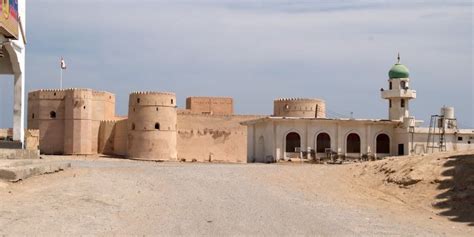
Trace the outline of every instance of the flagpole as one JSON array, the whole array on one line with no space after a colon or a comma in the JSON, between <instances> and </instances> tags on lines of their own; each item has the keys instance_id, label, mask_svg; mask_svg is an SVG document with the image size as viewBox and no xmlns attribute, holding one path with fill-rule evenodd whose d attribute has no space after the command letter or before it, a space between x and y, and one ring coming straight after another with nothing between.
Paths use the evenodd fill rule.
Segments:
<instances>
[{"instance_id":1,"label":"flagpole","mask_svg":"<svg viewBox=\"0 0 474 237\"><path fill-rule=\"evenodd\" d=\"M62 87L63 75L63 70L61 66L60 71L60 87L61 91L62 89L63 85Z\"/></svg>"}]
</instances>

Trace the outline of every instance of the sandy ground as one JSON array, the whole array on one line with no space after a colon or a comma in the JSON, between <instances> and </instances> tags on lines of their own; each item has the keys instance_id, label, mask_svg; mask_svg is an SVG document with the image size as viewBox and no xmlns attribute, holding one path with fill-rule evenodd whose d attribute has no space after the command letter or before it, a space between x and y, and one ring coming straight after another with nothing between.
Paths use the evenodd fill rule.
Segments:
<instances>
[{"instance_id":1,"label":"sandy ground","mask_svg":"<svg viewBox=\"0 0 474 237\"><path fill-rule=\"evenodd\" d=\"M376 162L372 162L348 166L347 174L351 174L355 179L359 185L364 187L370 191L377 192L381 192L395 199L400 200L404 205L425 210L447 218L454 222L464 223L474 229L474 151L469 152L460 152L440 153L433 155L406 157L398 158L398 157Z\"/></svg>"},{"instance_id":2,"label":"sandy ground","mask_svg":"<svg viewBox=\"0 0 474 237\"><path fill-rule=\"evenodd\" d=\"M114 159L75 158L73 162L73 168L59 173L36 177L19 183L0 186L0 235L32 235L39 236L90 235L205 235L218 236L222 235L335 236L474 236L474 228L467 223L450 220L432 209L408 202L400 197L377 187L377 182L364 181L378 176L377 171L368 176L363 173L372 172L377 162L369 165L359 164L338 166L299 164L197 164L140 162Z\"/></svg>"}]
</instances>

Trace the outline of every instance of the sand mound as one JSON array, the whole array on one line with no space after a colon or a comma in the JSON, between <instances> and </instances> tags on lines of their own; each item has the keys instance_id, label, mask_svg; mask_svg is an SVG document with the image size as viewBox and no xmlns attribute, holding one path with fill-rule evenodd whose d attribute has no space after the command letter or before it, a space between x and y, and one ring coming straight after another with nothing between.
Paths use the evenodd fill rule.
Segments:
<instances>
[{"instance_id":1,"label":"sand mound","mask_svg":"<svg viewBox=\"0 0 474 237\"><path fill-rule=\"evenodd\" d=\"M474 151L469 152L457 152L433 154L422 156L395 157L380 161L369 163L361 164L353 168L354 176L359 177L359 181L373 189L392 196L408 205L415 207L420 207L433 212L441 216L446 216L453 221L462 222L474 226Z\"/></svg>"}]
</instances>

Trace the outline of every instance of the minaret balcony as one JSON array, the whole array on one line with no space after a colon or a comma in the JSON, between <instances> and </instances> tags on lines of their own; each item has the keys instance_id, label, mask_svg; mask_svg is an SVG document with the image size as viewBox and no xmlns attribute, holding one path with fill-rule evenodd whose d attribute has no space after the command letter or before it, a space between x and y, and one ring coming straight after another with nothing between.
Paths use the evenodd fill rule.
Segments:
<instances>
[{"instance_id":1,"label":"minaret balcony","mask_svg":"<svg viewBox=\"0 0 474 237\"><path fill-rule=\"evenodd\" d=\"M400 98L411 99L415 99L416 97L416 92L415 90L405 89L407 90L401 89L403 90L388 90L382 91L382 98L385 99Z\"/></svg>"}]
</instances>

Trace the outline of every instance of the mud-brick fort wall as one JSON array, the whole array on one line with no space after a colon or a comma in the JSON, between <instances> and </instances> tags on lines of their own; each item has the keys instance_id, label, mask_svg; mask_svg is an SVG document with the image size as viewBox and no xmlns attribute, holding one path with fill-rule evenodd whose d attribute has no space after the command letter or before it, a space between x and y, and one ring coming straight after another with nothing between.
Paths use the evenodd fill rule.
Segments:
<instances>
[{"instance_id":1,"label":"mud-brick fort wall","mask_svg":"<svg viewBox=\"0 0 474 237\"><path fill-rule=\"evenodd\" d=\"M234 114L233 103L233 99L228 97L188 97L186 100L186 109L188 113L193 114L216 115L230 115Z\"/></svg>"},{"instance_id":2,"label":"mud-brick fort wall","mask_svg":"<svg viewBox=\"0 0 474 237\"><path fill-rule=\"evenodd\" d=\"M326 118L326 105L324 100L318 99L313 99L291 98L286 98L282 99L278 99L274 101L274 116L281 117L311 117Z\"/></svg>"},{"instance_id":3,"label":"mud-brick fort wall","mask_svg":"<svg viewBox=\"0 0 474 237\"><path fill-rule=\"evenodd\" d=\"M195 161L206 162L210 161L217 162L221 161L230 162L240 162L245 163L247 158L247 128L239 123L256 118L260 116L253 116L233 115L229 116L205 115L187 114L183 112L178 114L178 135L177 139L178 149L178 160L184 159L187 161L197 160Z\"/></svg>"},{"instance_id":4,"label":"mud-brick fort wall","mask_svg":"<svg viewBox=\"0 0 474 237\"><path fill-rule=\"evenodd\" d=\"M99 92L88 89L68 89L64 90L42 90L30 92L28 96L28 129L38 129L40 134L40 151L44 154L96 154L99 152L98 147L99 129L101 120L113 119L115 115L115 96L107 92Z\"/></svg>"},{"instance_id":5,"label":"mud-brick fort wall","mask_svg":"<svg viewBox=\"0 0 474 237\"><path fill-rule=\"evenodd\" d=\"M114 120L109 120L101 121L99 132L99 153L109 155L117 155L125 157L127 155L128 135L128 120L125 116L124 118L117 118Z\"/></svg>"}]
</instances>

